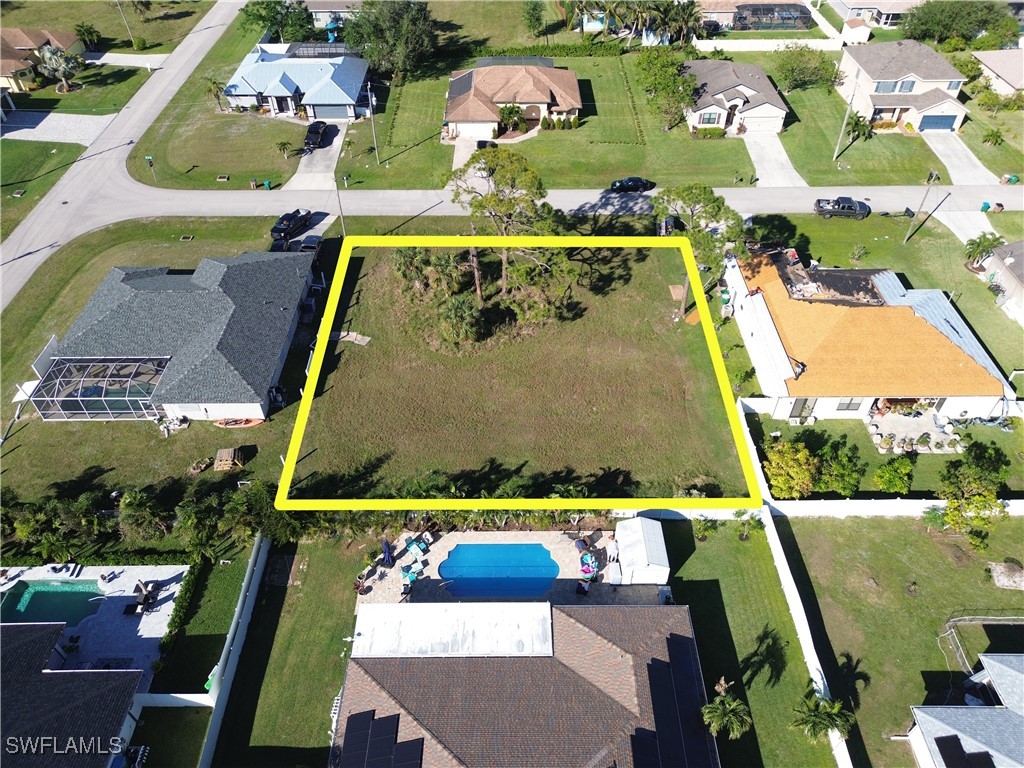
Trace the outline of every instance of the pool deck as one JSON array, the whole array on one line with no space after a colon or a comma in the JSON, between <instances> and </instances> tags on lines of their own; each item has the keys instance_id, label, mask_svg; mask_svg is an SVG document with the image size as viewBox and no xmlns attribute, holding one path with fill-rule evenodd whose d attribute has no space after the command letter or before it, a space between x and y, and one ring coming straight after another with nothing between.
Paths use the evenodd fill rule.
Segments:
<instances>
[{"instance_id":1,"label":"pool deck","mask_svg":"<svg viewBox=\"0 0 1024 768\"><path fill-rule=\"evenodd\" d=\"M72 566L69 570L54 572L51 566L21 568L13 566L0 584L0 592L5 591L20 580L36 581L67 580L93 584L105 597L96 613L86 617L75 627L65 627L57 646L46 665L48 669L59 670L141 669L143 673L138 690L139 694L148 692L153 677L152 664L160 658L159 642L166 633L171 612L188 565L126 566ZM139 580L145 583L159 582L162 587L153 609L143 614L124 615L125 606L136 603L134 588ZM70 654L61 650L75 634L79 636L78 651ZM115 578L101 581L99 576L112 574Z\"/></svg>"},{"instance_id":2,"label":"pool deck","mask_svg":"<svg viewBox=\"0 0 1024 768\"><path fill-rule=\"evenodd\" d=\"M433 533L434 539L423 559L423 573L418 575L408 598L402 596L401 566L415 562L413 555L405 546L406 538L419 536L416 532L404 531L394 542L396 562L394 567L386 569L378 565L370 571L364 594L357 596L356 614L363 603L398 603L406 599L412 602L467 602L510 601L508 596L456 598L447 591L437 571L457 544L540 544L548 550L560 570L551 589L541 596L530 598L514 598L518 602L542 601L557 605L591 604L604 605L655 605L659 604L658 585L614 586L605 582L607 559L604 548L607 541L607 532L582 531L578 534L554 531L520 532L453 532L441 535ZM593 544L590 550L599 562L599 577L586 596L576 594L576 585L579 578L580 557L573 541L584 534Z\"/></svg>"}]
</instances>

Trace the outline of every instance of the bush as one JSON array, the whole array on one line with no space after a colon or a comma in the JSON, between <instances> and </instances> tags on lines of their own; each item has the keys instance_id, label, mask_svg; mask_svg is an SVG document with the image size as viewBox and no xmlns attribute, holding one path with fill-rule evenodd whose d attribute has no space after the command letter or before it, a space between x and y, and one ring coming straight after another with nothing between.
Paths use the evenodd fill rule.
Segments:
<instances>
[{"instance_id":1,"label":"bush","mask_svg":"<svg viewBox=\"0 0 1024 768\"><path fill-rule=\"evenodd\" d=\"M564 120L560 117L555 119L555 124L556 128L560 130L564 128L563 121Z\"/></svg>"},{"instance_id":2,"label":"bush","mask_svg":"<svg viewBox=\"0 0 1024 768\"><path fill-rule=\"evenodd\" d=\"M576 57L620 57L625 51L619 43L594 43L592 38L587 38L583 43L565 43L549 45L538 45L503 48L480 47L472 49L471 56L478 57L511 56Z\"/></svg>"},{"instance_id":3,"label":"bush","mask_svg":"<svg viewBox=\"0 0 1024 768\"><path fill-rule=\"evenodd\" d=\"M574 115L572 119L571 124L572 129L577 129L579 126L579 119L578 115Z\"/></svg>"},{"instance_id":4,"label":"bush","mask_svg":"<svg viewBox=\"0 0 1024 768\"><path fill-rule=\"evenodd\" d=\"M692 132L692 134L696 139L720 139L726 137L726 130L723 128L699 128Z\"/></svg>"},{"instance_id":5,"label":"bush","mask_svg":"<svg viewBox=\"0 0 1024 768\"><path fill-rule=\"evenodd\" d=\"M177 594L172 612L168 622L166 635L172 635L180 629L194 593L199 571L206 566L201 565L199 561L195 560L191 564L183 579Z\"/></svg>"},{"instance_id":6,"label":"bush","mask_svg":"<svg viewBox=\"0 0 1024 768\"><path fill-rule=\"evenodd\" d=\"M949 53L965 51L967 48L967 43L962 38L956 37L951 37L939 45L939 50L944 53Z\"/></svg>"},{"instance_id":7,"label":"bush","mask_svg":"<svg viewBox=\"0 0 1024 768\"><path fill-rule=\"evenodd\" d=\"M915 129L911 122L906 122L904 128L905 126L906 131L913 133Z\"/></svg>"},{"instance_id":8,"label":"bush","mask_svg":"<svg viewBox=\"0 0 1024 768\"><path fill-rule=\"evenodd\" d=\"M142 37L137 37L134 39L133 48L137 51L144 51L148 46L146 39Z\"/></svg>"},{"instance_id":9,"label":"bush","mask_svg":"<svg viewBox=\"0 0 1024 768\"><path fill-rule=\"evenodd\" d=\"M872 130L876 131L893 129L897 127L897 123L895 121L887 120L882 120L871 123Z\"/></svg>"},{"instance_id":10,"label":"bush","mask_svg":"<svg viewBox=\"0 0 1024 768\"><path fill-rule=\"evenodd\" d=\"M499 134L498 128L494 127L493 129L492 127L491 138L493 139L497 139Z\"/></svg>"},{"instance_id":11,"label":"bush","mask_svg":"<svg viewBox=\"0 0 1024 768\"><path fill-rule=\"evenodd\" d=\"M546 115L542 117L540 122L540 126L542 130L547 130L549 127L549 122Z\"/></svg>"},{"instance_id":12,"label":"bush","mask_svg":"<svg viewBox=\"0 0 1024 768\"><path fill-rule=\"evenodd\" d=\"M875 472L874 477L875 482L883 492L901 494L909 493L911 486L913 471L913 463L906 455L889 460Z\"/></svg>"}]
</instances>

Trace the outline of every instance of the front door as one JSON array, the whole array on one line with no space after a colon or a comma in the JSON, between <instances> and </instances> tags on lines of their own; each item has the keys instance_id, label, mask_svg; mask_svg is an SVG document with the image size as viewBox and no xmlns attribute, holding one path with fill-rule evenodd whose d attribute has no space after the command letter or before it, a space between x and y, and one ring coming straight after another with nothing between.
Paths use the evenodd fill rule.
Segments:
<instances>
[{"instance_id":1,"label":"front door","mask_svg":"<svg viewBox=\"0 0 1024 768\"><path fill-rule=\"evenodd\" d=\"M739 105L735 105L730 106L726 117L724 126L727 130L731 126L735 118L736 112Z\"/></svg>"},{"instance_id":2,"label":"front door","mask_svg":"<svg viewBox=\"0 0 1024 768\"><path fill-rule=\"evenodd\" d=\"M276 97L276 113L290 113L291 111L290 97Z\"/></svg>"}]
</instances>

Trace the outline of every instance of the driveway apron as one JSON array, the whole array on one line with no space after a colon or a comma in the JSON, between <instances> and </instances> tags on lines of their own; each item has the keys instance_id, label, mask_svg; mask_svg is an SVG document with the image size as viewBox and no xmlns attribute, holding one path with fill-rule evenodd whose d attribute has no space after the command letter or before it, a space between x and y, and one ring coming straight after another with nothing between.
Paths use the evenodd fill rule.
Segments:
<instances>
[{"instance_id":1,"label":"driveway apron","mask_svg":"<svg viewBox=\"0 0 1024 768\"><path fill-rule=\"evenodd\" d=\"M796 172L777 134L763 133L752 134L748 133L742 136L751 159L754 164L758 187L808 187L807 182Z\"/></svg>"}]
</instances>

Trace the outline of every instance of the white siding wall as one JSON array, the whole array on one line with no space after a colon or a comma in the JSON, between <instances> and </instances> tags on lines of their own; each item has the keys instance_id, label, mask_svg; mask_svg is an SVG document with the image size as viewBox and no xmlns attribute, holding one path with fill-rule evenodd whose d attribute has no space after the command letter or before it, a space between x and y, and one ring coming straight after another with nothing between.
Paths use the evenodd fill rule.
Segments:
<instances>
[{"instance_id":1,"label":"white siding wall","mask_svg":"<svg viewBox=\"0 0 1024 768\"><path fill-rule=\"evenodd\" d=\"M1013 95L1015 91L1013 87L993 72L990 68L983 64L982 66L983 76L988 77L991 84L992 90L1001 95L1008 97Z\"/></svg>"},{"instance_id":2,"label":"white siding wall","mask_svg":"<svg viewBox=\"0 0 1024 768\"><path fill-rule=\"evenodd\" d=\"M231 106L243 106L251 108L257 106L256 96L226 96L227 103Z\"/></svg>"},{"instance_id":3,"label":"white siding wall","mask_svg":"<svg viewBox=\"0 0 1024 768\"><path fill-rule=\"evenodd\" d=\"M950 418L973 417L985 418L998 417L1003 414L1004 402L1002 398L994 397L947 397L938 412Z\"/></svg>"},{"instance_id":4,"label":"white siding wall","mask_svg":"<svg viewBox=\"0 0 1024 768\"><path fill-rule=\"evenodd\" d=\"M266 403L222 403L218 404L171 404L163 406L169 418L185 416L190 420L201 421L212 421L227 418L250 418L261 419L265 418L267 409Z\"/></svg>"}]
</instances>

